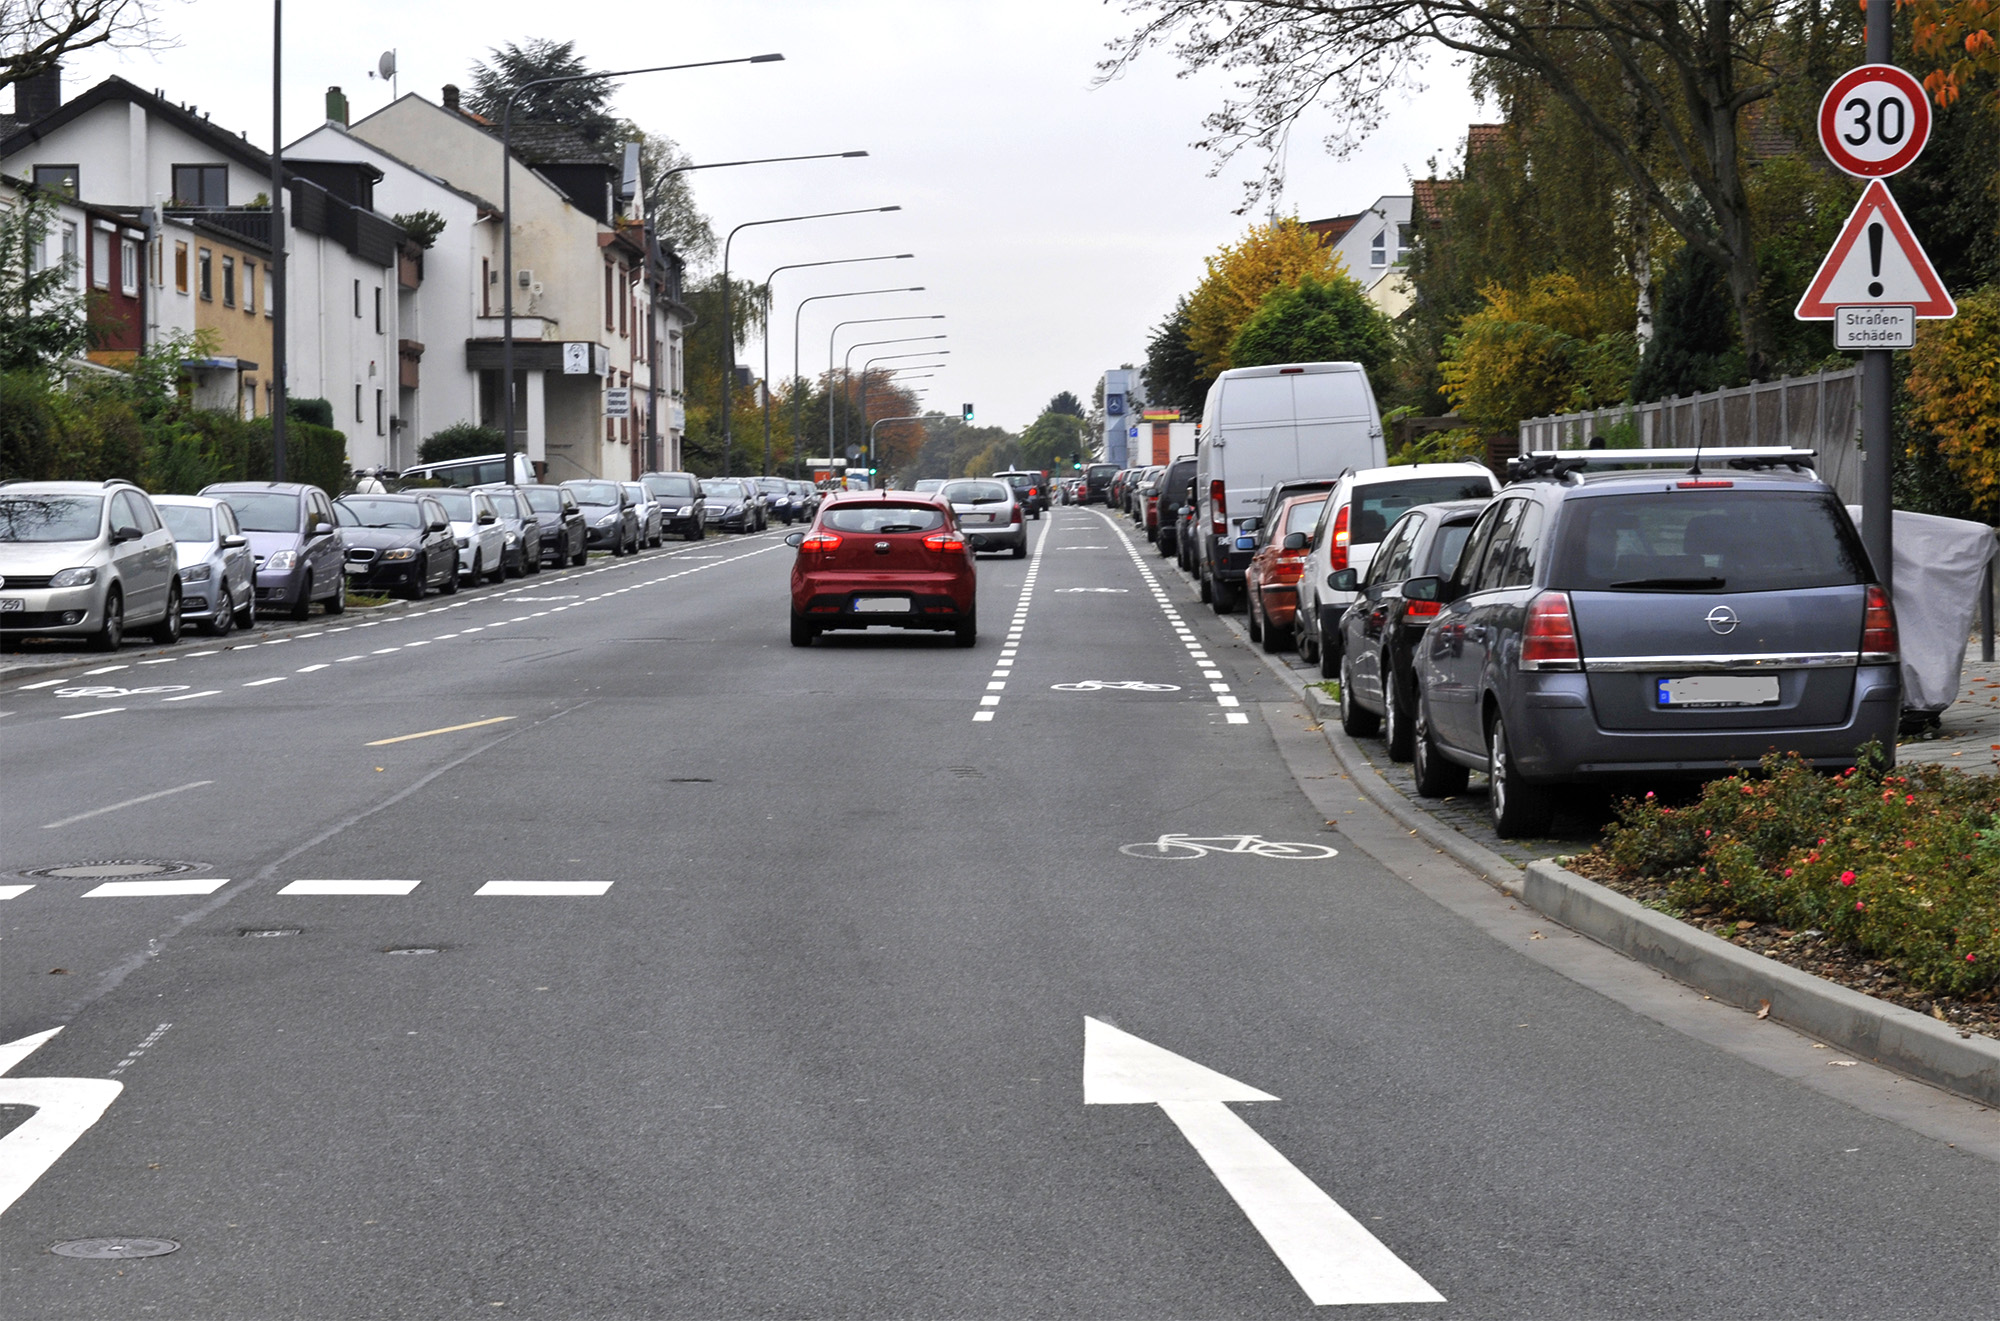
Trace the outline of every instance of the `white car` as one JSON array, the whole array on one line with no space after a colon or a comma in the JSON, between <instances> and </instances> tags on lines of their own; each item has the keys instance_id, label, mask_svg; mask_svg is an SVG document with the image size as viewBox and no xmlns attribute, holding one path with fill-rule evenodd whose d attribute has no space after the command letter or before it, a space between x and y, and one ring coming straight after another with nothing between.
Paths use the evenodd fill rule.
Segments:
<instances>
[{"instance_id":1,"label":"white car","mask_svg":"<svg viewBox=\"0 0 2000 1321\"><path fill-rule=\"evenodd\" d=\"M157 494L152 501L175 540L184 622L201 624L207 632L221 637L236 627L252 628L256 619L255 561L246 535L239 528L233 508L218 498Z\"/></svg>"},{"instance_id":2,"label":"white car","mask_svg":"<svg viewBox=\"0 0 2000 1321\"><path fill-rule=\"evenodd\" d=\"M459 554L459 570L469 584L477 584L482 578L495 583L501 582L506 570L506 529L488 495L482 491L453 488L440 488L426 492L442 505L450 519Z\"/></svg>"},{"instance_id":3,"label":"white car","mask_svg":"<svg viewBox=\"0 0 2000 1321\"><path fill-rule=\"evenodd\" d=\"M650 488L639 480L620 483L631 497L637 513L640 527L639 542L641 546L657 547L664 543L665 506L655 497Z\"/></svg>"}]
</instances>

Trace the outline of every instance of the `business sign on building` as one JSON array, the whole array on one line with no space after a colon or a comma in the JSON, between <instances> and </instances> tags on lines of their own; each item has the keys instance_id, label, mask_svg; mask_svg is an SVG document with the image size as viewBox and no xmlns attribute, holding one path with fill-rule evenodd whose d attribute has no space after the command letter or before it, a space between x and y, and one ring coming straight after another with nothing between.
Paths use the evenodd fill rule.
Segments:
<instances>
[{"instance_id":1,"label":"business sign on building","mask_svg":"<svg viewBox=\"0 0 2000 1321\"><path fill-rule=\"evenodd\" d=\"M625 419L631 417L631 389L622 387L605 389L604 394L604 413L607 418Z\"/></svg>"}]
</instances>

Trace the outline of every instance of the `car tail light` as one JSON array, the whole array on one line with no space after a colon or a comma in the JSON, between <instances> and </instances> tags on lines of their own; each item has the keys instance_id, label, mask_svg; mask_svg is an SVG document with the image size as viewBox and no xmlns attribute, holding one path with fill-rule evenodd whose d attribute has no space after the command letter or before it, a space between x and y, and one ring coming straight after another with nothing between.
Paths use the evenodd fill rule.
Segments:
<instances>
[{"instance_id":1,"label":"car tail light","mask_svg":"<svg viewBox=\"0 0 2000 1321\"><path fill-rule=\"evenodd\" d=\"M1860 659L1865 662L1896 662L1899 657L1899 637L1892 606L1887 595L1879 585L1871 585L1867 588Z\"/></svg>"},{"instance_id":2,"label":"car tail light","mask_svg":"<svg viewBox=\"0 0 2000 1321\"><path fill-rule=\"evenodd\" d=\"M1010 523L1019 525L1022 521L1022 510L1018 503L1013 506L1010 519Z\"/></svg>"},{"instance_id":3,"label":"car tail light","mask_svg":"<svg viewBox=\"0 0 2000 1321\"><path fill-rule=\"evenodd\" d=\"M1441 613L1441 604L1434 601L1406 600L1405 605L1405 619L1426 619L1435 617Z\"/></svg>"},{"instance_id":4,"label":"car tail light","mask_svg":"<svg viewBox=\"0 0 2000 1321\"><path fill-rule=\"evenodd\" d=\"M1542 593L1529 604L1520 651L1520 668L1524 670L1581 670L1582 663L1567 593L1551 591Z\"/></svg>"},{"instance_id":5,"label":"car tail light","mask_svg":"<svg viewBox=\"0 0 2000 1321\"><path fill-rule=\"evenodd\" d=\"M1350 505L1342 505L1337 512L1332 532L1330 551L1330 567L1336 571L1349 568L1349 550L1350 540L1349 523Z\"/></svg>"},{"instance_id":6,"label":"car tail light","mask_svg":"<svg viewBox=\"0 0 2000 1321\"><path fill-rule=\"evenodd\" d=\"M965 543L961 536L953 532L936 532L925 537L923 543L927 550L937 552L964 551Z\"/></svg>"},{"instance_id":7,"label":"car tail light","mask_svg":"<svg viewBox=\"0 0 2000 1321\"><path fill-rule=\"evenodd\" d=\"M840 546L842 540L837 534L821 531L809 535L800 545L801 552L832 552Z\"/></svg>"},{"instance_id":8,"label":"car tail light","mask_svg":"<svg viewBox=\"0 0 2000 1321\"><path fill-rule=\"evenodd\" d=\"M1210 496L1212 504L1212 533L1218 536L1227 535L1226 489L1223 480L1211 480L1210 489Z\"/></svg>"}]
</instances>

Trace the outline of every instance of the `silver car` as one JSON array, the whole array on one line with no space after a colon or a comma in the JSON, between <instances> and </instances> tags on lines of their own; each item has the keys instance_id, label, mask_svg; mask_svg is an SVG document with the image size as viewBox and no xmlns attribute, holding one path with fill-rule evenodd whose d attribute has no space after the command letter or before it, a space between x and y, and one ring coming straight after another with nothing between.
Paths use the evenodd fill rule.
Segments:
<instances>
[{"instance_id":1,"label":"silver car","mask_svg":"<svg viewBox=\"0 0 2000 1321\"><path fill-rule=\"evenodd\" d=\"M476 585L483 578L495 584L503 580L506 570L507 530L488 494L482 491L439 488L428 492L442 506L450 519L460 558L460 572L469 584Z\"/></svg>"},{"instance_id":2,"label":"silver car","mask_svg":"<svg viewBox=\"0 0 2000 1321\"><path fill-rule=\"evenodd\" d=\"M665 507L646 484L639 481L628 481L621 484L632 499L640 526L639 543L642 547L658 547L664 544Z\"/></svg>"},{"instance_id":3,"label":"silver car","mask_svg":"<svg viewBox=\"0 0 2000 1321\"><path fill-rule=\"evenodd\" d=\"M209 634L223 637L237 627L252 628L256 619L255 563L247 537L238 526L233 508L221 499L195 496L163 495L152 499L176 544L184 621L200 624Z\"/></svg>"},{"instance_id":4,"label":"silver car","mask_svg":"<svg viewBox=\"0 0 2000 1321\"><path fill-rule=\"evenodd\" d=\"M177 641L181 631L181 593L173 539L146 493L129 482L115 479L103 482L12 482L0 487L0 636L50 634L87 636L94 649L114 651L121 647L127 624L150 624L152 639L166 646Z\"/></svg>"},{"instance_id":5,"label":"silver car","mask_svg":"<svg viewBox=\"0 0 2000 1321\"><path fill-rule=\"evenodd\" d=\"M1015 558L1023 558L1028 554L1023 510L1015 491L1006 481L994 479L962 479L947 482L937 491L936 497L950 504L961 530L976 551L1010 548Z\"/></svg>"}]
</instances>

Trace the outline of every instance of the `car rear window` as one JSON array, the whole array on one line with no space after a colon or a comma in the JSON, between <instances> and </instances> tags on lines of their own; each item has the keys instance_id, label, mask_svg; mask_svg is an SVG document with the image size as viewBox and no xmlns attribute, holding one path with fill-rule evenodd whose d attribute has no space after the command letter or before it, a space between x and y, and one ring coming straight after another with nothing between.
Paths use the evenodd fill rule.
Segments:
<instances>
[{"instance_id":1,"label":"car rear window","mask_svg":"<svg viewBox=\"0 0 2000 1321\"><path fill-rule=\"evenodd\" d=\"M1286 516L1281 536L1293 533L1311 533L1325 502L1325 496L1317 499L1303 500L1292 504Z\"/></svg>"},{"instance_id":2,"label":"car rear window","mask_svg":"<svg viewBox=\"0 0 2000 1321\"><path fill-rule=\"evenodd\" d=\"M1582 591L1762 591L1855 585L1867 581L1866 559L1851 525L1830 493L1765 490L1732 490L1704 492L1659 491L1577 498L1566 503L1550 586Z\"/></svg>"},{"instance_id":3,"label":"car rear window","mask_svg":"<svg viewBox=\"0 0 2000 1321\"><path fill-rule=\"evenodd\" d=\"M0 498L0 542L49 542L90 540L97 537L103 509L103 498L96 496L22 496Z\"/></svg>"},{"instance_id":4,"label":"car rear window","mask_svg":"<svg viewBox=\"0 0 2000 1321\"><path fill-rule=\"evenodd\" d=\"M524 489L523 494L530 508L540 512L561 512L561 502L559 494L553 488L543 487L531 487Z\"/></svg>"},{"instance_id":5,"label":"car rear window","mask_svg":"<svg viewBox=\"0 0 2000 1321\"><path fill-rule=\"evenodd\" d=\"M1351 544L1367 545L1379 542L1393 523L1407 510L1416 505L1470 499L1486 499L1494 493L1490 481L1474 476L1410 478L1357 485L1353 491Z\"/></svg>"},{"instance_id":6,"label":"car rear window","mask_svg":"<svg viewBox=\"0 0 2000 1321\"><path fill-rule=\"evenodd\" d=\"M248 531L295 533L300 530L300 502L297 496L289 493L258 494L228 491L219 497L235 511L241 527Z\"/></svg>"},{"instance_id":7,"label":"car rear window","mask_svg":"<svg viewBox=\"0 0 2000 1321\"><path fill-rule=\"evenodd\" d=\"M697 493L693 479L684 477L653 477L642 479L642 483L655 497L691 498Z\"/></svg>"},{"instance_id":8,"label":"car rear window","mask_svg":"<svg viewBox=\"0 0 2000 1321\"><path fill-rule=\"evenodd\" d=\"M1424 571L1448 578L1453 572L1476 518L1466 517L1447 524L1439 529L1430 551L1432 564Z\"/></svg>"},{"instance_id":9,"label":"car rear window","mask_svg":"<svg viewBox=\"0 0 2000 1321\"><path fill-rule=\"evenodd\" d=\"M1011 499L1011 489L997 482L983 481L979 482L957 482L946 485L939 493L941 497L955 504L979 504L1004 502Z\"/></svg>"},{"instance_id":10,"label":"car rear window","mask_svg":"<svg viewBox=\"0 0 2000 1321\"><path fill-rule=\"evenodd\" d=\"M580 502L598 506L615 505L620 504L621 494L618 486L614 483L582 481L572 484L568 484L573 494Z\"/></svg>"},{"instance_id":11,"label":"car rear window","mask_svg":"<svg viewBox=\"0 0 2000 1321\"><path fill-rule=\"evenodd\" d=\"M442 489L435 492L435 498L445 509L452 520L462 522L471 522L474 516L472 499L470 493L463 491Z\"/></svg>"},{"instance_id":12,"label":"car rear window","mask_svg":"<svg viewBox=\"0 0 2000 1321\"><path fill-rule=\"evenodd\" d=\"M860 534L918 533L936 531L944 525L944 512L932 507L877 503L871 501L845 506L837 506L823 512L821 519L823 525L836 531Z\"/></svg>"},{"instance_id":13,"label":"car rear window","mask_svg":"<svg viewBox=\"0 0 2000 1321\"><path fill-rule=\"evenodd\" d=\"M177 542L204 543L215 539L213 515L209 507L166 504L157 506L163 520Z\"/></svg>"}]
</instances>

